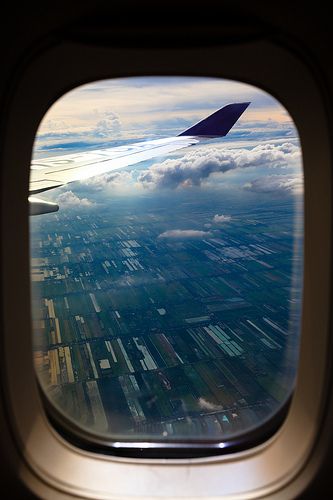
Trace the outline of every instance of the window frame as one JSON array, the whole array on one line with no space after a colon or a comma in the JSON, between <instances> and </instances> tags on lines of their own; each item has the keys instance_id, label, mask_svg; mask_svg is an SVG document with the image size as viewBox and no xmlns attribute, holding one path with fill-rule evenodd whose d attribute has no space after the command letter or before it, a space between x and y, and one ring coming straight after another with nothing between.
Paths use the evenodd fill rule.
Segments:
<instances>
[{"instance_id":1,"label":"window frame","mask_svg":"<svg viewBox=\"0 0 333 500\"><path fill-rule=\"evenodd\" d=\"M270 42L257 41L243 44L199 48L157 49L110 48L74 42L63 42L39 51L17 74L6 118L6 131L2 146L2 283L4 338L3 361L8 418L21 456L20 478L38 495L47 499L55 490L60 495L78 495L83 498L161 497L166 498L193 496L239 498L273 497L276 492L299 491L307 480L301 473L317 439L324 413L325 382L329 367L330 329L330 277L331 241L331 162L327 113L317 78L299 56ZM82 84L106 78L141 75L213 76L237 80L254 85L270 93L286 107L298 130L303 154L305 192L304 199L304 281L301 344L296 388L288 415L280 429L266 442L247 450L226 455L186 459L138 459L94 454L71 445L56 432L47 418L39 394L33 365L30 317L30 282L28 200L29 168L34 140L39 124L47 110L61 95Z\"/></svg>"}]
</instances>

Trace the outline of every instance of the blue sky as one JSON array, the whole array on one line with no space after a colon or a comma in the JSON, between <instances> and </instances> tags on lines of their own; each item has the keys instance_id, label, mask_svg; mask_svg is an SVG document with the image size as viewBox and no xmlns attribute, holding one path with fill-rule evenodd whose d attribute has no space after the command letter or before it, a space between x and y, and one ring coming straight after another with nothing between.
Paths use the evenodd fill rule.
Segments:
<instances>
[{"instance_id":1,"label":"blue sky","mask_svg":"<svg viewBox=\"0 0 333 500\"><path fill-rule=\"evenodd\" d=\"M39 158L107 147L118 144L175 135L228 103L252 101L249 107L226 138L180 151L166 158L141 163L127 170L108 174L79 183L74 183L49 193L48 197L55 200L59 196L63 203L74 204L83 199L82 205L89 207L89 194L105 189L115 192L137 192L164 189L235 189L263 194L301 194L303 181L300 148L297 132L290 116L283 106L266 92L243 83L213 78L177 77L134 77L96 82L75 89L61 98L49 109L40 126L35 143L34 157ZM85 193L85 198L80 197L81 191Z\"/></svg>"}]
</instances>

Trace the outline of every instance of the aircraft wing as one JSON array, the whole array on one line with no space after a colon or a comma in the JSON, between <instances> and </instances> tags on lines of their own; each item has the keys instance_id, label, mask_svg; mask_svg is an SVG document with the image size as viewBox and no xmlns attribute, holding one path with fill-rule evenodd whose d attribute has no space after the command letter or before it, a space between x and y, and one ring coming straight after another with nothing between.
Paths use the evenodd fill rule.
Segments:
<instances>
[{"instance_id":1,"label":"aircraft wing","mask_svg":"<svg viewBox=\"0 0 333 500\"><path fill-rule=\"evenodd\" d=\"M132 165L159 156L163 156L178 149L186 147L199 142L197 137L172 137L165 139L161 139L135 143L130 145L116 147L54 157L33 161L31 165L30 184L30 194L39 193L74 181L87 179L91 177Z\"/></svg>"},{"instance_id":2,"label":"aircraft wing","mask_svg":"<svg viewBox=\"0 0 333 500\"><path fill-rule=\"evenodd\" d=\"M164 156L171 152L190 146L208 138L225 136L243 113L250 103L246 102L227 105L175 137L139 142L129 145L53 157L32 161L31 166L29 192L33 195L75 181L82 180L108 172L120 169L159 156ZM34 215L58 210L58 206L31 196L29 196L30 213ZM44 208L42 203L46 204Z\"/></svg>"}]
</instances>

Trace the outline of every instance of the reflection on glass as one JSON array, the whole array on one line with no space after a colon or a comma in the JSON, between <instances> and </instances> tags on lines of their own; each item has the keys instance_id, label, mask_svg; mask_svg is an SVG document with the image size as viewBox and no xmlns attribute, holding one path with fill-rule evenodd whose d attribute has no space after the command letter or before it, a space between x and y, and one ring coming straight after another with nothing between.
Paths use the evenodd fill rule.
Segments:
<instances>
[{"instance_id":1,"label":"reflection on glass","mask_svg":"<svg viewBox=\"0 0 333 500\"><path fill-rule=\"evenodd\" d=\"M43 193L42 198L59 204L60 212L30 217L32 309L34 357L37 376L45 395L59 411L82 428L116 440L224 440L259 426L273 416L291 396L297 368L302 283L303 185L301 153L297 132L286 110L269 95L251 86L224 80L197 78L132 78L95 83L78 88L62 98L49 110L35 139L35 159L124 145L131 142L174 136L229 102L251 101L251 105L225 138L214 138L186 149Z\"/></svg>"}]
</instances>

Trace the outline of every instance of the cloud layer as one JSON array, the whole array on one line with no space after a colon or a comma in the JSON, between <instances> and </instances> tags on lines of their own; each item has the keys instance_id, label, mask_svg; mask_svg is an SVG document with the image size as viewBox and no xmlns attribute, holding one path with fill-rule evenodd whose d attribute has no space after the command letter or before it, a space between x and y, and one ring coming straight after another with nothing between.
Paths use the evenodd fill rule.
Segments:
<instances>
[{"instance_id":1,"label":"cloud layer","mask_svg":"<svg viewBox=\"0 0 333 500\"><path fill-rule=\"evenodd\" d=\"M265 144L259 145L251 149L220 149L216 148L204 149L195 149L180 158L166 160L160 164L155 164L148 170L141 172L138 179L145 187L152 188L164 188L175 189L181 186L198 186L213 173L224 173L236 169L255 167L279 168L300 165L301 160L301 156L299 147L291 143L284 143L279 145L269 144Z\"/></svg>"}]
</instances>

